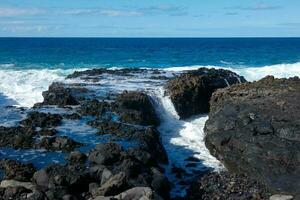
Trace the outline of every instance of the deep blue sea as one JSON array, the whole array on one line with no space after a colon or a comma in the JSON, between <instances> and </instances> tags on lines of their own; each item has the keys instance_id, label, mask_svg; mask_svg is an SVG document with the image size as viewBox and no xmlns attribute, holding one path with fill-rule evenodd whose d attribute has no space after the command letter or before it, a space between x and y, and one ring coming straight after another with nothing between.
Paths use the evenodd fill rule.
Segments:
<instances>
[{"instance_id":1,"label":"deep blue sea","mask_svg":"<svg viewBox=\"0 0 300 200\"><path fill-rule=\"evenodd\" d=\"M168 39L162 39L140 38L138 39L96 38L0 38L0 64L8 64L11 68L20 69L32 69L49 68L53 69L60 68L65 69L83 67L148 67L155 68L188 66L201 65L228 66L233 67L252 66L256 67L286 63L294 63L300 61L300 38L217 38L198 39L194 38Z\"/></svg>"},{"instance_id":2,"label":"deep blue sea","mask_svg":"<svg viewBox=\"0 0 300 200\"><path fill-rule=\"evenodd\" d=\"M146 68L162 68L178 70L194 69L202 66L206 67L227 68L245 76L249 80L256 80L266 75L274 75L278 77L284 77L300 75L300 38L168 38L67 38L0 38L0 94L22 106L31 106L34 102L41 101L41 92L46 89L51 82L61 80L68 74L81 69L106 67L107 68L139 67Z\"/></svg>"}]
</instances>

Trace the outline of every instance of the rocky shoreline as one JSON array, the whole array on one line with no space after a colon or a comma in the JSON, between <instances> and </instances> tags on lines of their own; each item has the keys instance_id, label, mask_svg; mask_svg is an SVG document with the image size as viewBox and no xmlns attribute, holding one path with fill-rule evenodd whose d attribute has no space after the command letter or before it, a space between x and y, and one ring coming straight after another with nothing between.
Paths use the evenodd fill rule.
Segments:
<instances>
[{"instance_id":1,"label":"rocky shoreline","mask_svg":"<svg viewBox=\"0 0 300 200\"><path fill-rule=\"evenodd\" d=\"M298 79L280 80L269 77L259 82L249 83L242 77L230 71L202 68L197 70L180 73L169 73L160 70L130 69L109 70L105 69L96 69L73 73L67 77L65 82L51 84L48 90L43 93L44 101L35 105L15 126L0 127L0 147L18 150L30 150L57 153L64 156L64 163L58 163L36 166L32 163L16 161L1 155L0 165L4 173L0 187L0 199L33 200L62 200L151 199L155 200L170 199L268 199L275 193L291 194L297 199L299 194L299 137L296 127L298 127L299 104L297 100L299 94ZM205 127L206 134L205 141L210 152L222 162L229 171L218 173L208 168L188 174L183 168L172 166L171 173L178 179L177 183L171 182L166 174L166 166L170 165L167 152L161 140L162 135L158 128L161 123L151 91L159 86L164 87L171 99L180 118L185 119L192 116L209 112L209 119ZM186 196L179 197L169 194L175 184L182 185L181 190L189 186ZM283 118L270 128L263 122L275 114ZM194 168L202 161L194 157L186 157L187 167ZM272 137L274 143L280 143L279 154L276 145L269 150L267 142L270 134L276 134ZM89 136L88 143L85 136L79 136L88 129L81 130L80 126L89 127L94 131ZM265 157L258 163L256 155L265 151L272 159ZM277 177L282 186L280 191L271 189ZM117 80L114 84L98 81L104 78L113 77ZM139 90L136 82L128 81L128 77L136 77L144 90ZM235 106L244 103L245 110L236 109ZM249 154L247 148L240 152L239 145L249 147ZM271 167L274 169L274 174L263 170ZM240 118L239 114L251 114L246 118ZM82 123L76 131L70 127ZM128 88L123 86L124 81L132 85ZM273 111L276 106L281 106L281 111ZM247 118L249 122L243 127L242 122ZM62 125L68 133L62 134ZM238 133L249 134L248 136L239 136ZM288 112L292 116L280 115ZM262 170L259 175L255 170ZM271 181L265 181L269 177Z\"/></svg>"}]
</instances>

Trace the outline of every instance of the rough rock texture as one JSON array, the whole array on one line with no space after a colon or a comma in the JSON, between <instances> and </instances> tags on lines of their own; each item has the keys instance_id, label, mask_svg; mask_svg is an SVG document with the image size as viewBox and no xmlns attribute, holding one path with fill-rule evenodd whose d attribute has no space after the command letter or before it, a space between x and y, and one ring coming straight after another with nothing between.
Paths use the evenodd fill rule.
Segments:
<instances>
[{"instance_id":1,"label":"rough rock texture","mask_svg":"<svg viewBox=\"0 0 300 200\"><path fill-rule=\"evenodd\" d=\"M74 139L69 138L66 136L57 136L53 137L46 137L41 140L40 143L37 144L37 147L47 149L45 150L57 151L61 150L65 152L69 152L74 150L76 148L81 146L82 144L73 140Z\"/></svg>"},{"instance_id":2,"label":"rough rock texture","mask_svg":"<svg viewBox=\"0 0 300 200\"><path fill-rule=\"evenodd\" d=\"M60 106L73 105L78 105L79 103L74 94L70 88L65 88L63 84L55 82L50 85L48 91L43 92L42 94L44 98L43 105L56 105ZM35 105L39 105L41 104L37 104Z\"/></svg>"},{"instance_id":3,"label":"rough rock texture","mask_svg":"<svg viewBox=\"0 0 300 200\"><path fill-rule=\"evenodd\" d=\"M274 79L274 77L267 77L257 82L242 84L219 90L213 94L211 101L211 111L207 122L205 128L206 135L205 140L206 145L212 154L225 164L226 168L230 171L240 173L242 172L263 182L273 191L277 190L293 194L300 198L300 110L300 78L282 79Z\"/></svg>"},{"instance_id":4,"label":"rough rock texture","mask_svg":"<svg viewBox=\"0 0 300 200\"><path fill-rule=\"evenodd\" d=\"M143 93L139 92L129 92L125 91L117 97L116 102L117 105L119 109L118 110L119 113L122 121L129 123L137 124L142 125L159 125L159 120L157 117L149 96Z\"/></svg>"},{"instance_id":5,"label":"rough rock texture","mask_svg":"<svg viewBox=\"0 0 300 200\"><path fill-rule=\"evenodd\" d=\"M0 146L3 147L7 147L5 146L11 147L16 149L21 148L27 149L32 147L34 142L33 139L33 135L34 137L36 133L32 128L24 127L6 127L0 126Z\"/></svg>"},{"instance_id":6,"label":"rough rock texture","mask_svg":"<svg viewBox=\"0 0 300 200\"><path fill-rule=\"evenodd\" d=\"M110 199L119 200L162 200L162 198L157 195L151 188L147 187L137 187L133 188L121 193L121 194L114 196L107 197L103 196L99 196L94 199L95 200L112 200Z\"/></svg>"},{"instance_id":7,"label":"rough rock texture","mask_svg":"<svg viewBox=\"0 0 300 200\"><path fill-rule=\"evenodd\" d=\"M35 127L46 128L54 127L60 125L62 118L59 114L55 114L38 112L29 112L26 119L21 121L20 124L26 127L37 128Z\"/></svg>"},{"instance_id":8,"label":"rough rock texture","mask_svg":"<svg viewBox=\"0 0 300 200\"><path fill-rule=\"evenodd\" d=\"M178 114L182 119L190 117L197 114L208 113L209 109L209 101L213 92L220 88L224 88L231 85L247 81L242 77L237 75L237 74L227 70L219 69L214 69L200 68L200 69L181 74L181 75L169 81L166 87L167 92L170 96L173 103Z\"/></svg>"},{"instance_id":9,"label":"rough rock texture","mask_svg":"<svg viewBox=\"0 0 300 200\"><path fill-rule=\"evenodd\" d=\"M250 200L254 199L261 200L268 200L270 195L267 190L265 186L261 184L254 180L252 180L248 177L244 175L230 174L227 172L216 173L215 171L211 173L207 174L200 178L195 182L191 186L186 197L187 200L211 200L215 199L222 200Z\"/></svg>"},{"instance_id":10,"label":"rough rock texture","mask_svg":"<svg viewBox=\"0 0 300 200\"><path fill-rule=\"evenodd\" d=\"M99 134L110 134L115 135L119 137L135 140L140 144L141 148L141 150L145 150L149 152L155 159L162 163L168 163L168 159L167 154L160 140L159 132L158 132L156 128L152 127L143 127L126 124L118 122L108 121L96 121L98 120L91 122L91 125L99 129Z\"/></svg>"},{"instance_id":11,"label":"rough rock texture","mask_svg":"<svg viewBox=\"0 0 300 200\"><path fill-rule=\"evenodd\" d=\"M35 171L36 171L33 165L34 164L23 164L13 160L1 160L0 163L1 168L4 170L4 179L13 179L19 181L30 181L31 178Z\"/></svg>"}]
</instances>

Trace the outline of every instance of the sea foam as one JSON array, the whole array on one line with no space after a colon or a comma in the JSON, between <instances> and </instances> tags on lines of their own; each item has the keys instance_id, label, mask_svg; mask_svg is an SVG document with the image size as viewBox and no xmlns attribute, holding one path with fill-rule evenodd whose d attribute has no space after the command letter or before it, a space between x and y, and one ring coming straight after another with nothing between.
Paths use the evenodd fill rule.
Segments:
<instances>
[{"instance_id":1,"label":"sea foam","mask_svg":"<svg viewBox=\"0 0 300 200\"><path fill-rule=\"evenodd\" d=\"M58 69L54 70L44 69L38 70L34 69L30 70L12 70L7 69L3 70L0 70L0 92L10 99L11 99L17 102L16 106L27 107L32 107L35 103L43 101L42 92L48 89L48 87L52 82L59 81L63 81L66 75L72 73L76 69L66 70Z\"/></svg>"},{"instance_id":2,"label":"sea foam","mask_svg":"<svg viewBox=\"0 0 300 200\"><path fill-rule=\"evenodd\" d=\"M248 81L256 81L266 76L271 75L272 75L277 78L286 78L290 77L299 76L300 78L300 62L296 62L298 63L288 64L283 64L271 65L259 67L248 67L244 66L236 67L224 67L209 65L211 66L206 66L196 65L192 66L174 67L166 68L163 70L180 72L182 71L195 70L203 67L208 68L225 69L230 70L237 73L238 74L245 77Z\"/></svg>"}]
</instances>

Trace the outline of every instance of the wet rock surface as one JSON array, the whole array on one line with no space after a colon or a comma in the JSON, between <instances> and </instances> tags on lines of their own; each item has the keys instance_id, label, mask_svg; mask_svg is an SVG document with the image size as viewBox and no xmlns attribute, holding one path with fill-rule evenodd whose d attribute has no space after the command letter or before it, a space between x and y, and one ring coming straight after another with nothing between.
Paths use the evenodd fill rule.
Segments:
<instances>
[{"instance_id":1,"label":"wet rock surface","mask_svg":"<svg viewBox=\"0 0 300 200\"><path fill-rule=\"evenodd\" d=\"M42 104L39 104L41 103L34 105L37 107L43 105L56 105L62 107L62 106L73 105L77 105L79 104L79 100L76 95L76 93L83 93L87 92L87 90L83 88L76 88L74 89L65 87L64 84L55 82L50 85L48 90L44 92L43 93L44 100Z\"/></svg>"},{"instance_id":2,"label":"wet rock surface","mask_svg":"<svg viewBox=\"0 0 300 200\"><path fill-rule=\"evenodd\" d=\"M160 140L160 134L155 127L160 123L153 107L150 96L143 92L137 91L120 91L116 93L109 93L99 96L97 92L84 88L84 84L70 84L54 83L43 93L44 101L35 105L34 107L20 123L18 127L0 127L0 146L5 147L11 146L15 149L35 149L39 150L43 149L43 153L61 151L65 153L69 152L65 157L67 164L55 164L37 169L31 164L26 164L14 161L3 161L1 166L4 171L4 175L0 192L3 199L61 200L70 199L106 199L110 198L123 199L139 198L154 199L169 199L171 186L160 165L168 162L167 154ZM111 139L98 142L92 149L90 143L76 141L68 131L62 134L61 130L68 130L66 123L79 122L83 119L89 119L84 123L97 129L99 138L109 135ZM95 75L100 74L112 74L120 76L132 76L131 73L139 73L146 70L92 70L84 72L77 72L67 78L78 78L85 81L93 82L99 80ZM57 107L61 109L59 113L47 111ZM151 76L159 76L157 72ZM75 130L78 134L80 131Z\"/></svg>"},{"instance_id":3,"label":"wet rock surface","mask_svg":"<svg viewBox=\"0 0 300 200\"><path fill-rule=\"evenodd\" d=\"M300 161L299 157L300 153L300 120L300 106L299 102L300 96L300 78L280 79L276 79L273 77L267 77L257 82L243 84L220 90L213 94L211 101L211 111L207 122L205 128L206 135L205 140L206 145L212 154L225 164L226 168L231 172L244 173L266 184L268 188L274 192L282 192L294 195L300 197Z\"/></svg>"},{"instance_id":4,"label":"wet rock surface","mask_svg":"<svg viewBox=\"0 0 300 200\"><path fill-rule=\"evenodd\" d=\"M214 69L200 68L200 69L184 73L172 79L168 82L166 86L168 94L169 94L177 112L180 118L184 119L192 116L209 112L209 101L211 97L213 92L220 88L224 88L237 83L246 82L244 78L230 71L221 69Z\"/></svg>"},{"instance_id":5,"label":"wet rock surface","mask_svg":"<svg viewBox=\"0 0 300 200\"><path fill-rule=\"evenodd\" d=\"M0 165L4 175L0 187L0 199L33 200L85 200L116 199L120 200L137 199L151 199L155 200L170 199L170 191L174 186L167 177L168 156L162 143L159 126L161 122L153 103L153 87L161 87L174 76L159 70L132 69L109 70L105 69L97 69L79 72L69 75L68 79L76 79L80 83L54 83L43 93L44 102L36 104L34 108L27 112L27 116L14 127L0 127L0 157L4 156L7 147L14 149L7 152L14 152L26 150L24 155L41 156L36 159L52 155L56 164L50 164L39 166L32 165L26 156L21 162L9 160L1 160ZM265 186L249 178L250 176L225 173L218 174L197 169L198 164L203 162L199 159L186 156L186 165L178 167L171 165L171 173L180 180L179 184L183 189L192 185L185 199L266 199L270 196ZM201 69L180 75L169 82L167 86L170 95L174 88L173 102L179 106L177 111L182 118L208 111L207 105L201 108L196 103L208 101L212 92L218 88L227 87L227 82L231 85L245 80L232 72L221 70ZM297 140L297 136L283 131L280 137L293 142ZM143 73L143 78L137 76L138 84L144 84L142 92L137 89L135 79L126 80L130 77L134 77ZM270 130L267 125L258 124L255 130L266 133ZM116 75L118 81L116 86L107 81ZM191 178L196 175L204 176L196 182L191 182ZM132 85L128 88L122 85L124 81ZM294 87L284 86L288 90L294 91ZM232 123L225 122L227 127L232 127ZM227 139L222 143L225 149ZM240 144L234 143L237 149ZM251 178L255 178L255 174L251 174ZM203 90L205 92L204 99L202 94ZM215 112L216 105L211 111ZM247 90L246 94L253 94ZM286 98L293 98L288 94ZM30 151L37 151L32 155ZM253 120L252 113L249 118ZM233 154L232 159L237 159ZM253 95L248 98L257 97ZM194 174L189 173L190 169ZM62 160L58 159L62 155Z\"/></svg>"},{"instance_id":6,"label":"wet rock surface","mask_svg":"<svg viewBox=\"0 0 300 200\"><path fill-rule=\"evenodd\" d=\"M201 199L206 200L217 199L221 200L236 199L236 200L240 199L245 200L249 199L269 200L270 193L268 191L265 186L250 178L244 175L231 174L227 172L216 173L215 171L211 173L207 174L197 180L196 182L192 183L187 195L186 199L191 200L197 200Z\"/></svg>"}]
</instances>

